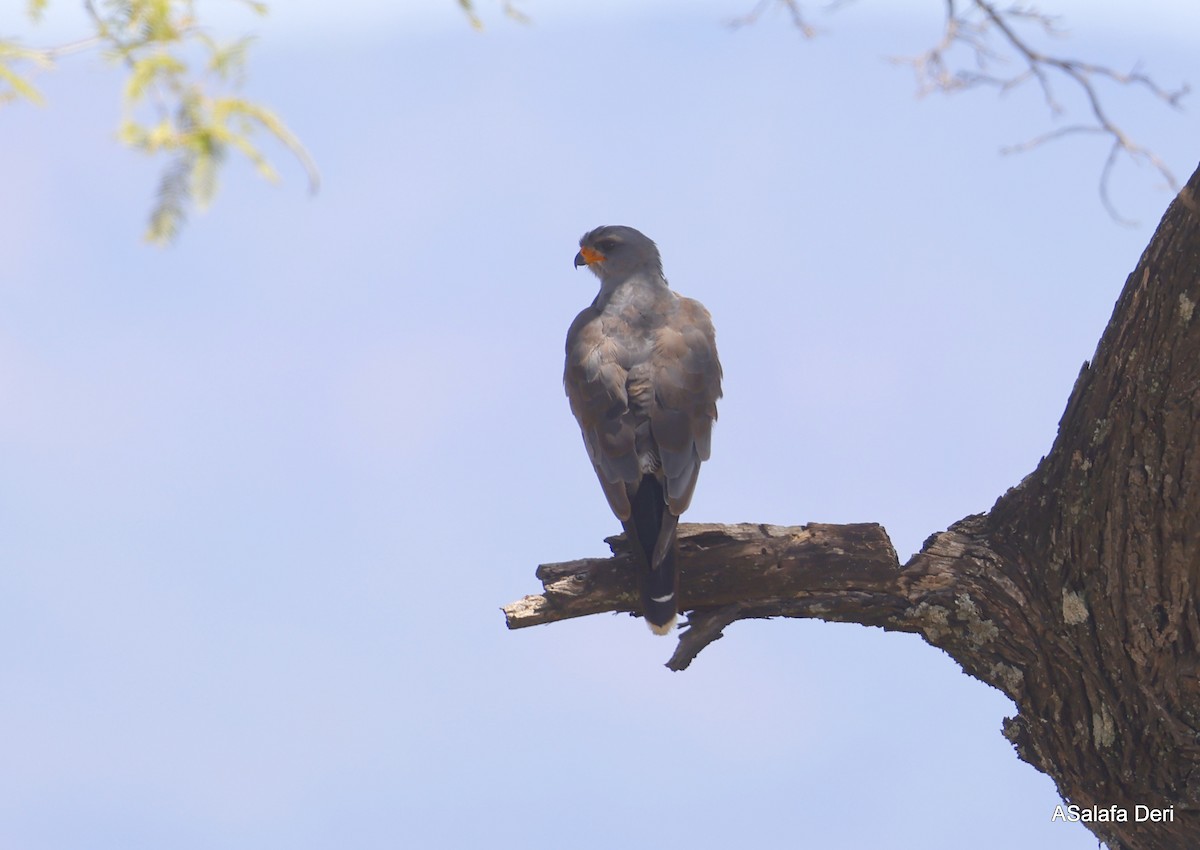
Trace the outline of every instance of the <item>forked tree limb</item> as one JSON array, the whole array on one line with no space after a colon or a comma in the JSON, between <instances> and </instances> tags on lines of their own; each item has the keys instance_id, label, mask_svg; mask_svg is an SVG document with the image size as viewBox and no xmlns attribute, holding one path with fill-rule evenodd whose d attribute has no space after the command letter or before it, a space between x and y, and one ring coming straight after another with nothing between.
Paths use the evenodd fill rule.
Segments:
<instances>
[{"instance_id":1,"label":"forked tree limb","mask_svg":"<svg viewBox=\"0 0 1200 850\"><path fill-rule=\"evenodd\" d=\"M682 670L703 647L721 636L721 628L739 619L781 616L816 616L902 628L906 599L903 588L907 583L885 529L875 524L838 525L812 524L798 528L755 524L723 525L685 524L679 525L681 608L691 613L678 650L668 666ZM637 612L639 603L635 567L627 551L624 535L608 539L614 556L543 565L536 572L544 591L504 607L507 623L513 629L602 612Z\"/></svg>"},{"instance_id":2,"label":"forked tree limb","mask_svg":"<svg viewBox=\"0 0 1200 850\"><path fill-rule=\"evenodd\" d=\"M978 648L997 636L999 628L984 616L974 597L985 591L995 598L997 589L988 587L985 548L971 544L961 530L951 530L930 540L924 553L902 568L885 530L878 524L779 526L746 523L737 525L681 524L679 528L681 587L681 609L688 612L687 626L679 632L679 645L667 665L672 670L684 670L705 646L722 637L724 628L738 620L776 617L811 618L876 626L889 630L921 633L934 645L945 646L960 631L966 643ZM608 538L614 556L541 565L536 572L544 590L503 607L508 626L515 629L604 612L638 612L637 573L622 536ZM1016 677L988 663L981 677L1009 692ZM1022 599L1010 582L1003 592L1015 596L1011 609L1020 610ZM955 529L967 529L981 518L971 516Z\"/></svg>"}]
</instances>

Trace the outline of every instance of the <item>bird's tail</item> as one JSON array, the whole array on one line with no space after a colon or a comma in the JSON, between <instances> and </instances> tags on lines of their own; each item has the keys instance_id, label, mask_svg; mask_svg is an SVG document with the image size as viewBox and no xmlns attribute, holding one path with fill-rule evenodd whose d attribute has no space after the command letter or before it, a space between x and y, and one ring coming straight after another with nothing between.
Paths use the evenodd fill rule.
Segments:
<instances>
[{"instance_id":1,"label":"bird's tail","mask_svg":"<svg viewBox=\"0 0 1200 850\"><path fill-rule=\"evenodd\" d=\"M642 587L642 601L644 616L651 630L657 635L665 635L670 632L677 618L678 608L678 577L675 548L672 544L660 565L647 573Z\"/></svg>"},{"instance_id":2,"label":"bird's tail","mask_svg":"<svg viewBox=\"0 0 1200 850\"><path fill-rule=\"evenodd\" d=\"M662 485L653 475L645 475L632 501L630 520L625 524L627 533L643 565L643 572L641 593L643 615L652 631L661 635L667 634L673 626L678 612L678 579L676 533L678 518L668 510Z\"/></svg>"}]
</instances>

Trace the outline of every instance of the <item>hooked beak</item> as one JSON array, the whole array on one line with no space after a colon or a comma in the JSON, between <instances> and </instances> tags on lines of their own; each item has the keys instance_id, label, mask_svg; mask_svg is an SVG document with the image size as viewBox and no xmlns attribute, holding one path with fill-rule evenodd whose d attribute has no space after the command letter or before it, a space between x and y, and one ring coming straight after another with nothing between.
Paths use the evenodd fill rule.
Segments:
<instances>
[{"instance_id":1,"label":"hooked beak","mask_svg":"<svg viewBox=\"0 0 1200 850\"><path fill-rule=\"evenodd\" d=\"M577 268L581 266L602 262L606 259L604 255L592 248L583 246L574 258L574 266Z\"/></svg>"}]
</instances>

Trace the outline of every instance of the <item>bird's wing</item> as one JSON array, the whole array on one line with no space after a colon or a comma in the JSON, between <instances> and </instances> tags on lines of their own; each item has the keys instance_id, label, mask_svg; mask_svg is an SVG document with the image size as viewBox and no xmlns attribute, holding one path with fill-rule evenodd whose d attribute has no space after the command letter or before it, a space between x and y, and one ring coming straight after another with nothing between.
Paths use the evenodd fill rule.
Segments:
<instances>
[{"instance_id":1,"label":"bird's wing","mask_svg":"<svg viewBox=\"0 0 1200 850\"><path fill-rule=\"evenodd\" d=\"M716 402L721 395L722 372L716 349L714 331L709 313L698 301L684 297L679 297L665 324L656 330L652 357L655 403L651 409L651 428L666 480L667 502L671 512L677 516L687 509L692 497L701 462L709 458L712 426L717 417Z\"/></svg>"},{"instance_id":2,"label":"bird's wing","mask_svg":"<svg viewBox=\"0 0 1200 850\"><path fill-rule=\"evenodd\" d=\"M629 520L631 507L626 484L640 481L641 473L636 447L636 420L630 409L626 385L631 358L616 336L605 333L597 310L589 308L579 314L568 333L566 344L566 363L564 373L564 386L574 415L579 424L588 453L612 510L621 521Z\"/></svg>"}]
</instances>

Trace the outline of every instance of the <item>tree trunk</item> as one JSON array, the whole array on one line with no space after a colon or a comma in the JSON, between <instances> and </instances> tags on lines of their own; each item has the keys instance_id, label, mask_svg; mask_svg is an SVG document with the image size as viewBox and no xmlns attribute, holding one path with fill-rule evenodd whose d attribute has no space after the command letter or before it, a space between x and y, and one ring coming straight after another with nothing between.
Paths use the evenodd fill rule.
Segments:
<instances>
[{"instance_id":1,"label":"tree trunk","mask_svg":"<svg viewBox=\"0 0 1200 850\"><path fill-rule=\"evenodd\" d=\"M1000 498L989 513L966 518L928 540L921 551L901 568L881 526L680 526L682 605L692 613L669 666L681 670L730 623L749 617L813 617L915 632L956 659L967 673L1009 694L1019 709L1003 728L1022 759L1054 778L1063 799L1106 819L1086 823L1113 850L1200 847L1200 564L1200 315L1194 315L1200 296L1200 177L1199 170L1168 211L1127 283L1091 363L1085 363L1065 409L1054 446L1032 474ZM542 566L543 593L505 607L510 629L600 611L636 611L637 597L620 538L613 540L616 557ZM1161 811L1161 821L1141 820L1139 806Z\"/></svg>"}]
</instances>

